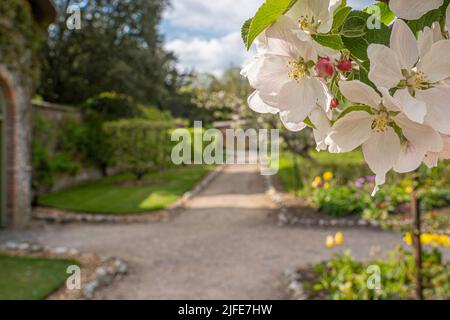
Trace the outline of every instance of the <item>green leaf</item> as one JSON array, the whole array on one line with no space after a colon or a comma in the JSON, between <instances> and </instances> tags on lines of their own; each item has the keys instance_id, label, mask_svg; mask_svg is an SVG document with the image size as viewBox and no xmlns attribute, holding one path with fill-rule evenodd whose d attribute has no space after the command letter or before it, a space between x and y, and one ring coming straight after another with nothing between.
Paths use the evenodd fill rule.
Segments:
<instances>
[{"instance_id":1,"label":"green leaf","mask_svg":"<svg viewBox=\"0 0 450 320\"><path fill-rule=\"evenodd\" d=\"M324 35L326 34L322 35L314 35L312 36L315 41L324 46L327 47L337 50L341 50L345 48L344 43L343 43L340 35L334 34L330 34Z\"/></svg>"},{"instance_id":2,"label":"green leaf","mask_svg":"<svg viewBox=\"0 0 450 320\"><path fill-rule=\"evenodd\" d=\"M388 25L396 18L396 15L392 12L388 4L381 2L377 2L379 3L373 4L364 9L363 11L371 15L376 13L379 9L380 15L379 19L383 24Z\"/></svg>"},{"instance_id":3,"label":"green leaf","mask_svg":"<svg viewBox=\"0 0 450 320\"><path fill-rule=\"evenodd\" d=\"M342 111L334 122L334 123L348 114L352 112L359 111L364 111L370 114L373 114L373 111L371 107L367 106L351 106Z\"/></svg>"},{"instance_id":4,"label":"green leaf","mask_svg":"<svg viewBox=\"0 0 450 320\"><path fill-rule=\"evenodd\" d=\"M246 45L249 50L254 41L260 34L274 23L276 22L279 17L285 13L294 5L297 0L266 0L264 4L260 7L255 16L252 20L249 27Z\"/></svg>"},{"instance_id":5,"label":"green leaf","mask_svg":"<svg viewBox=\"0 0 450 320\"><path fill-rule=\"evenodd\" d=\"M412 31L416 34L420 31L421 31L426 27L431 27L431 25L435 22L440 20L443 15L441 11L441 10L438 9L430 11L421 18L417 20L407 22Z\"/></svg>"},{"instance_id":6,"label":"green leaf","mask_svg":"<svg viewBox=\"0 0 450 320\"><path fill-rule=\"evenodd\" d=\"M305 124L309 127L313 129L316 129L316 127L312 122L308 116L304 121Z\"/></svg>"},{"instance_id":7,"label":"green leaf","mask_svg":"<svg viewBox=\"0 0 450 320\"><path fill-rule=\"evenodd\" d=\"M367 51L369 44L366 39L362 38L364 37L352 38L342 37L342 40L346 48L350 51L352 55L360 60L364 61L368 60Z\"/></svg>"},{"instance_id":8,"label":"green leaf","mask_svg":"<svg viewBox=\"0 0 450 320\"><path fill-rule=\"evenodd\" d=\"M340 28L343 24L347 17L350 13L352 9L351 7L342 7L335 11L333 22L332 31L334 33L335 33L339 32Z\"/></svg>"},{"instance_id":9,"label":"green leaf","mask_svg":"<svg viewBox=\"0 0 450 320\"><path fill-rule=\"evenodd\" d=\"M251 17L250 19L246 20L242 27L241 32L241 36L244 43L246 45L248 41L248 35L251 23L253 19Z\"/></svg>"},{"instance_id":10,"label":"green leaf","mask_svg":"<svg viewBox=\"0 0 450 320\"><path fill-rule=\"evenodd\" d=\"M359 11L354 11L349 14L342 28L342 40L346 48L351 52L353 56L363 61L368 61L367 53L367 49L370 44L375 43L389 45L391 29L379 21L380 28L369 29L367 22L371 17L370 15L365 12ZM376 21L371 21L372 23L376 23ZM355 35L359 34L359 36Z\"/></svg>"},{"instance_id":11,"label":"green leaf","mask_svg":"<svg viewBox=\"0 0 450 320\"><path fill-rule=\"evenodd\" d=\"M366 32L367 28L367 20L369 16L368 14L361 11L351 11L347 16L342 26L341 35L348 38L355 38L364 36Z\"/></svg>"}]
</instances>

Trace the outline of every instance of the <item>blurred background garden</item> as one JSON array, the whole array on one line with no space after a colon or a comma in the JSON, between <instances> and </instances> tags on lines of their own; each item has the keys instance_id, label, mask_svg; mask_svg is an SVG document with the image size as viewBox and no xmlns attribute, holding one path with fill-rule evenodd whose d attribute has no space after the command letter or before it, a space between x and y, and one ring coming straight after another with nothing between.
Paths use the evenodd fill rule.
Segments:
<instances>
[{"instance_id":1,"label":"blurred background garden","mask_svg":"<svg viewBox=\"0 0 450 320\"><path fill-rule=\"evenodd\" d=\"M241 66L250 55L244 51L238 27L262 2L257 0L244 3L241 11L226 0L219 1L216 7L194 0L139 0L45 1L11 0L0 3L0 33L2 160L0 255L0 299L27 299L68 298L61 290L68 277L67 267L74 264L95 272L104 267L101 259L79 256L82 251L121 257L131 266L125 272L116 260L113 266L128 276L96 298L264 298L355 299L416 299L411 220L411 195L418 187L423 220L421 241L425 247L423 266L423 291L427 299L450 299L450 163L446 160L433 170L422 166L416 175L389 176L389 183L373 198L374 179L359 150L342 156L316 152L312 131L288 132L275 117L256 114L247 107L247 98L252 90L240 73ZM170 139L175 129L186 129L194 141L194 121L203 121L203 129L280 129L281 145L279 174L271 179L283 210L272 203L265 180L256 169L222 167L214 165L175 165L170 158L175 142ZM16 110L22 127L10 129L9 89L25 107ZM369 265L378 265L381 272L380 289L367 287ZM210 182L182 206L181 213L164 215L206 180ZM72 4L80 5L81 29L69 29L67 22L77 11L67 11ZM238 252L230 265L214 255L220 251L228 253ZM278 280L288 268L292 269L287 284L280 285ZM21 162L9 159L10 150L19 150ZM352 1L360 9L369 1ZM29 143L11 147L16 139ZM240 252L244 247L255 255ZM127 217L138 220L130 224ZM182 220L197 216L198 220ZM25 172L17 178L15 172Z\"/></svg>"}]
</instances>

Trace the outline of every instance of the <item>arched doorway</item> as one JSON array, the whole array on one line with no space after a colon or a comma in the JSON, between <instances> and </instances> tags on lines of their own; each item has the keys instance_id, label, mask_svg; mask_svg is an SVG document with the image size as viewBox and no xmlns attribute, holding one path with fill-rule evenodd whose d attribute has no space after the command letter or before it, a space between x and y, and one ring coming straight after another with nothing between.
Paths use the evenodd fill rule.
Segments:
<instances>
[{"instance_id":1,"label":"arched doorway","mask_svg":"<svg viewBox=\"0 0 450 320\"><path fill-rule=\"evenodd\" d=\"M6 112L7 108L6 105L6 98L5 98L3 89L0 85L0 227L6 226L6 137Z\"/></svg>"}]
</instances>

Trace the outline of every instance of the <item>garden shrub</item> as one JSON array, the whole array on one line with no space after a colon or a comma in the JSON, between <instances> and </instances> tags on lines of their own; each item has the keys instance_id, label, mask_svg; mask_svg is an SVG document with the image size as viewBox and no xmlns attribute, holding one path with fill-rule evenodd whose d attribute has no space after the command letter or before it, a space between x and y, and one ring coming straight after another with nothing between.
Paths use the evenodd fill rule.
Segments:
<instances>
[{"instance_id":1,"label":"garden shrub","mask_svg":"<svg viewBox=\"0 0 450 320\"><path fill-rule=\"evenodd\" d=\"M365 263L357 261L348 253L338 254L327 262L317 264L312 267L313 275L303 284L310 299L357 300L404 299L414 298L414 255L403 248L399 247L390 253L387 261L379 260ZM437 249L430 252L424 251L423 256L423 267L424 293L426 298L450 300L450 263L443 263L442 255ZM371 264L380 267L381 276L381 290L372 290L368 288L367 281L371 274L366 271Z\"/></svg>"},{"instance_id":2,"label":"garden shrub","mask_svg":"<svg viewBox=\"0 0 450 320\"><path fill-rule=\"evenodd\" d=\"M329 189L321 188L314 190L311 195L311 201L320 211L335 217L340 217L362 213L367 208L371 206L371 200L369 195L362 193L358 194L355 190L345 186L331 186Z\"/></svg>"},{"instance_id":3,"label":"garden shrub","mask_svg":"<svg viewBox=\"0 0 450 320\"><path fill-rule=\"evenodd\" d=\"M113 165L120 169L134 173L137 179L141 179L148 171L163 167L170 163L170 145L169 126L164 124L156 124L151 121L140 119L125 119L104 124L104 131L111 147L111 161Z\"/></svg>"},{"instance_id":4,"label":"garden shrub","mask_svg":"<svg viewBox=\"0 0 450 320\"><path fill-rule=\"evenodd\" d=\"M48 120L37 110L33 111L32 124L31 158L32 166L32 187L35 194L36 195L50 190L54 183L57 175L64 174L75 174L79 171L81 158L77 150L81 150L84 141L84 131L78 128L76 121L69 119L64 119L60 123L56 124Z\"/></svg>"},{"instance_id":5,"label":"garden shrub","mask_svg":"<svg viewBox=\"0 0 450 320\"><path fill-rule=\"evenodd\" d=\"M112 149L103 128L104 123L122 118L128 118L142 115L142 112L131 97L113 92L105 92L87 100L83 106L84 116L84 123L87 129L87 142L86 146L87 156L90 162L99 167L105 177L107 174L107 168L111 165Z\"/></svg>"}]
</instances>

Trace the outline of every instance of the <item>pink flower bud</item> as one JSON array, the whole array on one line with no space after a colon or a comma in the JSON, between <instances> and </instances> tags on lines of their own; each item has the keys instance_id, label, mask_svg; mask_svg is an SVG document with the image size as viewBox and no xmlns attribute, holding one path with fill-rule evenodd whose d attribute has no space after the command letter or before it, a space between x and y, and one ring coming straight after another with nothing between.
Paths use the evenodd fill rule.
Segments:
<instances>
[{"instance_id":1,"label":"pink flower bud","mask_svg":"<svg viewBox=\"0 0 450 320\"><path fill-rule=\"evenodd\" d=\"M332 110L337 108L340 104L339 100L337 98L333 98L330 103L330 109Z\"/></svg>"},{"instance_id":2,"label":"pink flower bud","mask_svg":"<svg viewBox=\"0 0 450 320\"><path fill-rule=\"evenodd\" d=\"M351 72L352 70L352 64L351 60L347 59L342 59L337 65L337 67L340 71L345 72Z\"/></svg>"},{"instance_id":3,"label":"pink flower bud","mask_svg":"<svg viewBox=\"0 0 450 320\"><path fill-rule=\"evenodd\" d=\"M334 73L334 68L333 64L328 57L323 57L319 58L315 68L316 71L319 76L324 78L328 77L332 77Z\"/></svg>"}]
</instances>

